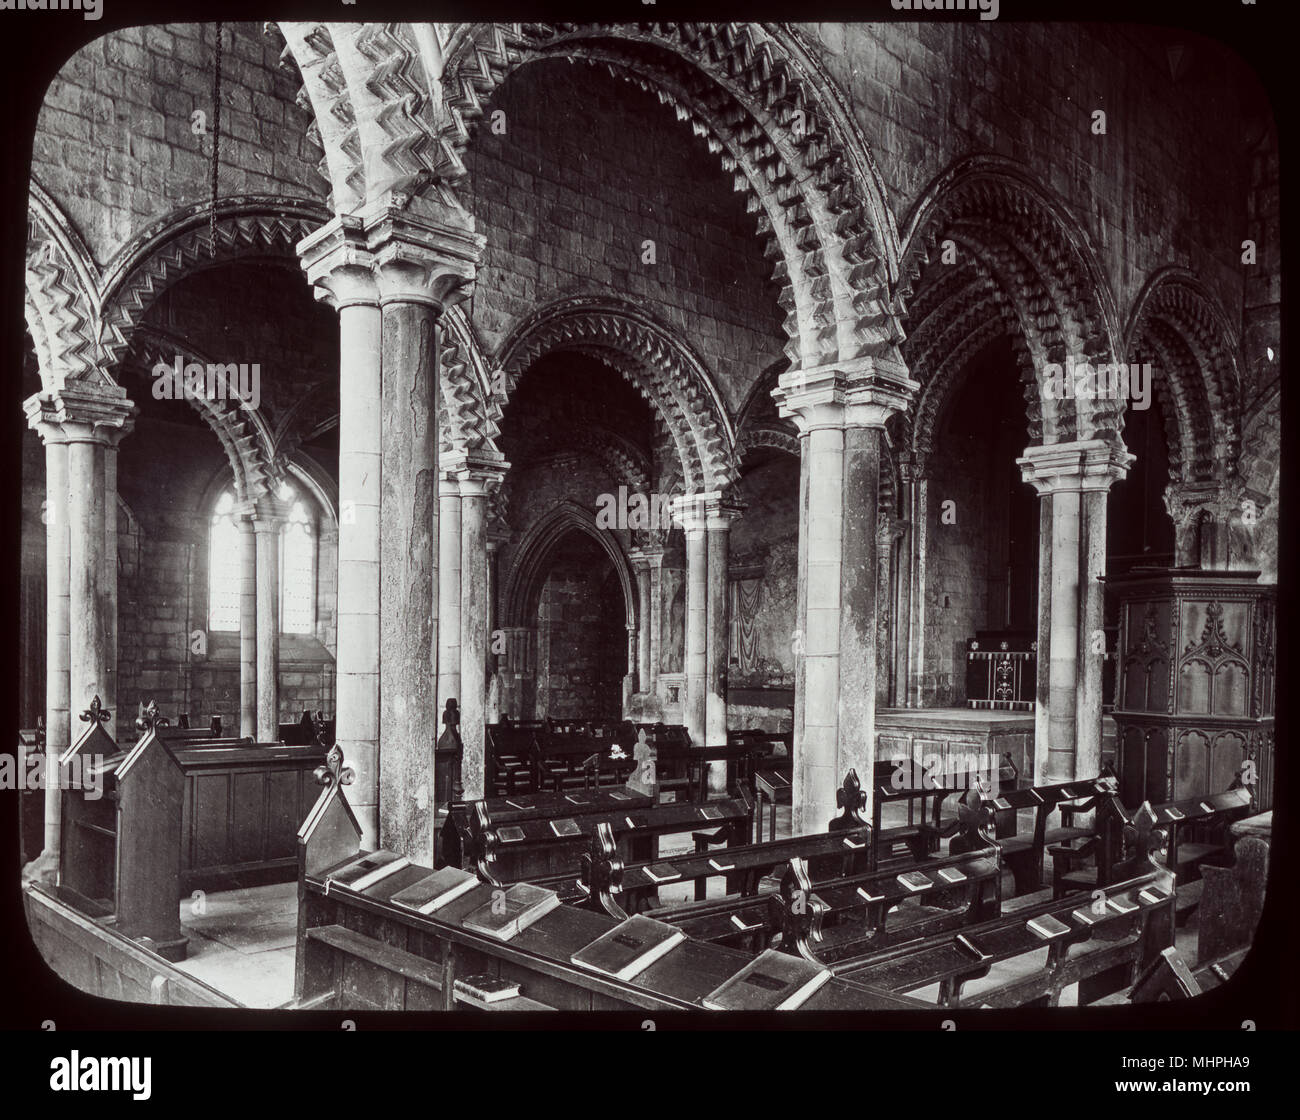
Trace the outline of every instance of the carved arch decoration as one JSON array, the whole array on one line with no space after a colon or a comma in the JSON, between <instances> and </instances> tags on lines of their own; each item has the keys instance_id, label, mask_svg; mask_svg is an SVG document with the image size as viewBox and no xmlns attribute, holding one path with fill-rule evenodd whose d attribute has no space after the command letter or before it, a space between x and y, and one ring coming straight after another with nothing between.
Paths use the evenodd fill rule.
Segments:
<instances>
[{"instance_id":1,"label":"carved arch decoration","mask_svg":"<svg viewBox=\"0 0 1300 1120\"><path fill-rule=\"evenodd\" d=\"M505 400L524 371L542 356L559 349L592 354L619 372L653 406L671 434L687 493L725 491L738 477L732 430L725 408L702 361L685 343L630 304L601 298L578 297L560 301L542 309L516 326L502 343L498 365Z\"/></svg>"},{"instance_id":2,"label":"carved arch decoration","mask_svg":"<svg viewBox=\"0 0 1300 1120\"><path fill-rule=\"evenodd\" d=\"M548 570L547 564L555 547L561 539L575 531L583 533L595 541L612 563L623 592L627 626L635 626L637 597L635 580L630 564L613 534L598 527L594 514L572 501L560 501L526 532L514 554L503 597L503 626L529 626Z\"/></svg>"},{"instance_id":3,"label":"carved arch decoration","mask_svg":"<svg viewBox=\"0 0 1300 1120\"><path fill-rule=\"evenodd\" d=\"M283 464L275 452L275 442L264 418L258 410L244 407L228 399L208 399L205 394L187 395L185 399L211 429L221 443L233 472L236 500L255 501L268 496L283 477ZM132 334L130 357L147 371L159 362L169 363L179 353L188 362L196 362L206 366L213 359L180 336L145 326Z\"/></svg>"},{"instance_id":4,"label":"carved arch decoration","mask_svg":"<svg viewBox=\"0 0 1300 1120\"><path fill-rule=\"evenodd\" d=\"M342 213L393 196L408 205L415 196L435 197L462 213L453 188L467 174L461 157L497 86L517 67L542 58L589 62L659 97L709 145L738 190L746 192L782 293L788 358L796 368L873 354L895 357L901 335L892 300L898 273L897 236L881 179L861 132L799 32L780 24L337 24L286 23L278 25L304 84L300 102L311 106L335 209Z\"/></svg>"},{"instance_id":5,"label":"carved arch decoration","mask_svg":"<svg viewBox=\"0 0 1300 1120\"><path fill-rule=\"evenodd\" d=\"M331 217L317 201L271 196L244 195L221 199L218 205L215 240L211 234L211 207L209 202L179 210L148 226L116 253L106 270L102 303L105 359L115 365L126 352L131 334L162 290L197 271L232 260L266 258L291 262L298 272L297 243Z\"/></svg>"},{"instance_id":6,"label":"carved arch decoration","mask_svg":"<svg viewBox=\"0 0 1300 1120\"><path fill-rule=\"evenodd\" d=\"M1242 367L1239 342L1226 313L1195 275L1184 268L1167 267L1150 276L1135 302L1125 334L1125 350L1131 361L1150 360L1165 377L1159 388L1171 406L1166 411L1173 481L1191 482L1222 480L1235 472L1241 447L1239 400Z\"/></svg>"},{"instance_id":7,"label":"carved arch decoration","mask_svg":"<svg viewBox=\"0 0 1300 1120\"><path fill-rule=\"evenodd\" d=\"M70 381L109 387L116 383L105 373L100 360L99 302L102 283L100 273L77 231L48 193L33 179L30 185L24 277L24 310L44 389L53 390Z\"/></svg>"},{"instance_id":8,"label":"carved arch decoration","mask_svg":"<svg viewBox=\"0 0 1300 1120\"><path fill-rule=\"evenodd\" d=\"M960 268L971 268L983 277L984 300L991 282L1006 300L1029 359L1022 367L1031 440L1046 443L1095 438L1121 430L1123 401L1046 400L1037 375L1047 363L1085 363L1097 366L1115 364L1124 351L1114 299L1085 230L1066 208L1018 165L1001 157L979 156L962 159L936 179L916 203L905 226L899 303L910 306L905 323L922 337L929 331L918 323L944 323L946 304L953 299L970 311L975 299L974 282L944 276L953 267L942 264L943 241L954 241ZM925 293L946 279L948 298ZM914 376L926 374L923 361L911 360ZM917 350L904 344L905 357Z\"/></svg>"}]
</instances>

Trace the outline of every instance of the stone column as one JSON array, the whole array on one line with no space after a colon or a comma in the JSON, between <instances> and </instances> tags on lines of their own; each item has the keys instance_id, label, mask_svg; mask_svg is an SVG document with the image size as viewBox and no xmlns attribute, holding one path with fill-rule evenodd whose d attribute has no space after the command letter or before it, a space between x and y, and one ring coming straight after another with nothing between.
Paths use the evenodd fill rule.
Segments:
<instances>
[{"instance_id":1,"label":"stone column","mask_svg":"<svg viewBox=\"0 0 1300 1120\"><path fill-rule=\"evenodd\" d=\"M1017 460L1025 480L1036 488L1041 501L1037 704L1034 781L1040 785L1097 775L1101 759L1101 678L1104 649L1102 634L1105 558L1105 499L1111 483L1125 477L1133 458L1117 437L1097 439L1026 448L1025 456Z\"/></svg>"},{"instance_id":2,"label":"stone column","mask_svg":"<svg viewBox=\"0 0 1300 1120\"><path fill-rule=\"evenodd\" d=\"M336 741L356 776L346 795L363 832L362 844L369 848L378 847L379 733L379 621L380 575L379 528L382 415L380 404L381 313L372 260L359 218L336 218L298 245L301 261L318 298L332 306L339 315L340 344L339 505L336 683Z\"/></svg>"},{"instance_id":3,"label":"stone column","mask_svg":"<svg viewBox=\"0 0 1300 1120\"><path fill-rule=\"evenodd\" d=\"M462 714L461 730L463 742L466 721L461 682L462 582L462 504L460 482L443 467L440 472L438 499L438 597L437 601L438 667L437 710L440 714L445 708L448 699L456 699ZM470 788L466 774L462 779Z\"/></svg>"},{"instance_id":4,"label":"stone column","mask_svg":"<svg viewBox=\"0 0 1300 1120\"><path fill-rule=\"evenodd\" d=\"M278 669L280 624L280 537L284 522L278 503L266 499L260 503L253 521L255 538L256 574L257 742L272 743L278 739L279 709Z\"/></svg>"},{"instance_id":5,"label":"stone column","mask_svg":"<svg viewBox=\"0 0 1300 1120\"><path fill-rule=\"evenodd\" d=\"M713 500L708 503L706 510L707 554L706 665L706 745L726 746L728 733L727 692L729 641L729 531L733 520L741 514L739 507ZM711 793L724 795L727 787L727 764L710 765L709 784Z\"/></svg>"},{"instance_id":6,"label":"stone column","mask_svg":"<svg viewBox=\"0 0 1300 1120\"><path fill-rule=\"evenodd\" d=\"M53 418L54 405L40 393L24 403L29 425L40 435L45 447L46 469L46 496L45 503L47 598L46 653L46 774L58 774L58 759L70 744L70 577L69 560L70 548L68 490L68 446L61 427ZM24 877L49 882L56 882L59 866L61 828L61 802L58 782L48 781L44 797L44 850L24 870Z\"/></svg>"},{"instance_id":7,"label":"stone column","mask_svg":"<svg viewBox=\"0 0 1300 1120\"><path fill-rule=\"evenodd\" d=\"M684 648L685 692L683 707L683 720L693 746L702 746L707 744L707 580L708 557L707 524L702 495L690 495L678 502L678 519L684 530L686 549L685 643Z\"/></svg>"},{"instance_id":8,"label":"stone column","mask_svg":"<svg viewBox=\"0 0 1300 1120\"><path fill-rule=\"evenodd\" d=\"M637 607L637 637L636 644L637 692L646 693L650 691L651 671L651 635L650 624L651 602L651 582L649 565L641 550L634 550L629 553L637 579L638 602Z\"/></svg>"},{"instance_id":9,"label":"stone column","mask_svg":"<svg viewBox=\"0 0 1300 1120\"><path fill-rule=\"evenodd\" d=\"M117 547L118 529L117 494L118 446L127 429L106 429L103 457L105 503L103 517L104 543L104 593L113 607L105 612L106 636L105 694L102 698L103 706L114 713L118 711L117 683L118 679L118 551Z\"/></svg>"},{"instance_id":10,"label":"stone column","mask_svg":"<svg viewBox=\"0 0 1300 1120\"><path fill-rule=\"evenodd\" d=\"M449 214L445 223L386 203L365 215L367 244L375 264L382 313L381 390L383 424L380 469L380 674L379 831L381 844L428 866L432 866L435 816L433 747L440 729L434 706L437 665L437 479L438 437L436 319L445 309L466 295L483 242L467 228L468 218Z\"/></svg>"},{"instance_id":11,"label":"stone column","mask_svg":"<svg viewBox=\"0 0 1300 1120\"><path fill-rule=\"evenodd\" d=\"M477 799L485 796L485 707L491 623L491 606L487 526L489 497L501 483L509 464L498 460L486 461L461 454L447 462L459 483L461 534L459 623L460 627L461 738L463 747L462 778L465 799Z\"/></svg>"},{"instance_id":12,"label":"stone column","mask_svg":"<svg viewBox=\"0 0 1300 1120\"><path fill-rule=\"evenodd\" d=\"M30 397L25 407L31 426L41 433L47 447L47 571L48 575L47 672L47 763L54 763L74 737L71 714L88 706L93 697L115 696L117 587L115 552L109 553L110 536L106 528L108 511L116 511L116 468L106 466L106 453L130 430L133 407L124 389L68 383L58 390ZM61 817L56 785L46 793L46 849L26 871L27 876L54 882L58 872ZM105 705L114 714L109 729L116 739L121 737L120 713Z\"/></svg>"},{"instance_id":13,"label":"stone column","mask_svg":"<svg viewBox=\"0 0 1300 1120\"><path fill-rule=\"evenodd\" d=\"M835 793L846 770L855 767L869 797L875 752L877 525L880 432L889 416L906 408L918 387L900 363L864 357L845 364L783 374L774 393L781 414L799 424L805 478L801 475L800 562L805 587L799 622L803 653L802 673L797 673L795 765L793 797L795 832L820 831L835 814Z\"/></svg>"},{"instance_id":14,"label":"stone column","mask_svg":"<svg viewBox=\"0 0 1300 1120\"><path fill-rule=\"evenodd\" d=\"M258 669L257 660L257 559L254 523L250 515L244 513L236 521L240 535L240 737L256 738L258 732L257 715L258 711L257 696Z\"/></svg>"}]
</instances>

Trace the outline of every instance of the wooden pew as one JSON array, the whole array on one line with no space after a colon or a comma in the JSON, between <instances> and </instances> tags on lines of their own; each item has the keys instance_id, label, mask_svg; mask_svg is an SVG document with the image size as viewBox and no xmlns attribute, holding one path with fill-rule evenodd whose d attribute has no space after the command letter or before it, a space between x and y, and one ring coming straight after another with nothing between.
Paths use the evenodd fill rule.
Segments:
<instances>
[{"instance_id":1,"label":"wooden pew","mask_svg":"<svg viewBox=\"0 0 1300 1120\"><path fill-rule=\"evenodd\" d=\"M1248 952L1248 948L1242 948L1191 969L1175 947L1168 947L1145 969L1134 984L1128 996L1131 1003L1161 1002L1194 997L1219 987L1231 978Z\"/></svg>"},{"instance_id":2,"label":"wooden pew","mask_svg":"<svg viewBox=\"0 0 1300 1120\"><path fill-rule=\"evenodd\" d=\"M1117 797L1117 780L1113 774L1104 773L1098 778L999 791L982 797L982 801L994 814L996 825L995 834L1003 863L1013 873L1015 896L1033 893L1043 887L1044 854L1048 847L1089 839L1096 835L1093 829L1076 826L1075 820L1084 813L1098 811L1103 801ZM1019 832L1019 812L1032 809L1035 815L1032 833L1025 835ZM1049 829L1051 813L1060 812L1061 824Z\"/></svg>"},{"instance_id":3,"label":"wooden pew","mask_svg":"<svg viewBox=\"0 0 1300 1120\"><path fill-rule=\"evenodd\" d=\"M1199 878L1199 865L1211 858L1225 858L1232 848L1227 831L1231 823L1251 813L1252 789L1236 780L1227 792L1157 805L1153 809L1158 827L1166 831L1169 849L1166 862L1181 889ZM1115 796L1099 803L1095 837L1047 847L1053 858L1055 896L1086 887L1103 887L1115 880L1115 866L1125 848L1124 840L1131 832L1133 821ZM1194 904L1199 891L1181 892L1187 904Z\"/></svg>"},{"instance_id":4,"label":"wooden pew","mask_svg":"<svg viewBox=\"0 0 1300 1120\"><path fill-rule=\"evenodd\" d=\"M287 745L315 745L326 747L335 741L335 720L326 718L322 711L312 712L308 709L304 709L299 721L293 723L279 724L277 735L278 741Z\"/></svg>"},{"instance_id":5,"label":"wooden pew","mask_svg":"<svg viewBox=\"0 0 1300 1120\"><path fill-rule=\"evenodd\" d=\"M773 842L731 846L721 851L679 855L663 861L624 863L618 851L613 831L606 825L598 826L590 854L584 856L580 878L582 895L587 906L620 918L658 908L658 889L671 883L694 883L696 901L705 899L704 887L710 877L725 876L728 896L750 898L757 895L760 881L796 858L807 861L824 873L850 874L865 864L871 829L864 821L858 829L793 837Z\"/></svg>"},{"instance_id":6,"label":"wooden pew","mask_svg":"<svg viewBox=\"0 0 1300 1120\"><path fill-rule=\"evenodd\" d=\"M914 940L995 917L1000 913L1000 870L995 846L923 858L901 870L898 866L820 882L813 878L803 860L793 859L770 903L780 929L782 950L831 966L906 940Z\"/></svg>"},{"instance_id":7,"label":"wooden pew","mask_svg":"<svg viewBox=\"0 0 1300 1120\"><path fill-rule=\"evenodd\" d=\"M992 787L997 791L1015 789L1019 774L1009 755L1000 757L997 774L988 776L978 765L957 766L940 772L932 771L911 760L878 759L874 764L873 835L874 839L873 858L879 862L896 857L900 852L911 858L918 858L936 850L944 825L942 820L943 804L949 796L960 796L969 790ZM909 820L906 824L883 829L881 822L884 804L907 802Z\"/></svg>"},{"instance_id":8,"label":"wooden pew","mask_svg":"<svg viewBox=\"0 0 1300 1120\"><path fill-rule=\"evenodd\" d=\"M1165 841L1149 803L1135 813L1133 855L1116 865L1117 879L1099 895L1088 889L1050 901L1046 901L962 930L959 934L945 933L860 958L837 961L833 971L896 994L913 993L937 983L939 1006L961 1006L965 984L986 979L998 964L1020 958L1023 966L1011 978L986 985L970 998L981 1006L1004 1007L1034 1004L1056 1005L1065 986L1078 982L1080 1006L1133 984L1139 975L1173 941L1175 893L1174 874L1151 858ZM1045 962L1024 960L1048 946Z\"/></svg>"},{"instance_id":9,"label":"wooden pew","mask_svg":"<svg viewBox=\"0 0 1300 1120\"><path fill-rule=\"evenodd\" d=\"M184 959L187 942L179 922L181 827L179 807L184 788L184 774L170 751L158 737L149 732L128 751L121 751L102 725L111 717L96 695L80 718L89 725L59 761L62 792L61 879L58 897L91 919L110 919L123 936L143 943L169 961Z\"/></svg>"},{"instance_id":10,"label":"wooden pew","mask_svg":"<svg viewBox=\"0 0 1300 1120\"><path fill-rule=\"evenodd\" d=\"M500 724L486 726L486 770L489 777L491 796L498 797L527 793L535 790L536 778L533 771L535 737L545 730L545 721L512 721L505 717Z\"/></svg>"},{"instance_id":11,"label":"wooden pew","mask_svg":"<svg viewBox=\"0 0 1300 1120\"><path fill-rule=\"evenodd\" d=\"M648 916L680 926L698 939L762 949L783 929L783 910L774 902L780 892L759 895L731 894L727 897L665 904L643 912ZM805 873L813 884L861 874L870 866L870 826L861 815L865 797L854 771L850 770L836 797L842 812L828 826L828 835L858 841L864 835L868 837L866 863L851 842L847 849L854 854L847 864L833 855L804 863ZM992 841L979 833L973 816L963 813L949 845L950 854L991 851ZM932 857L922 856L910 862L894 860L889 862L889 871L879 871L884 880L905 872L924 871L934 863ZM980 880L995 878L996 863L992 863ZM866 905L866 898L853 899L860 912ZM833 838L828 841L830 852L846 852L835 847ZM873 912L881 924L887 912ZM729 861L730 848L722 856ZM754 846L771 850L769 845Z\"/></svg>"},{"instance_id":12,"label":"wooden pew","mask_svg":"<svg viewBox=\"0 0 1300 1120\"><path fill-rule=\"evenodd\" d=\"M629 799L616 808L592 805L594 812L576 804L570 816L520 817L506 824L492 818L485 802L476 802L470 817L470 851L476 871L484 881L497 884L521 881L536 882L550 876L575 878L599 824L606 823L629 856L649 855L650 842L656 837L689 831L701 824L728 828L737 843L744 839L753 807L743 795L700 804L672 802L636 808ZM611 798L620 791L610 790Z\"/></svg>"},{"instance_id":13,"label":"wooden pew","mask_svg":"<svg viewBox=\"0 0 1300 1120\"><path fill-rule=\"evenodd\" d=\"M589 791L577 790L566 793L517 793L510 796L484 799L481 803L485 820L475 823L477 802L452 802L441 833L440 858L442 863L458 867L472 868L486 857L479 845L485 826L501 827L521 824L525 822L559 820L581 813L611 813L619 810L646 809L655 803L650 795L634 789L604 787ZM544 862L531 870L537 874L549 873ZM580 855L572 858L575 869Z\"/></svg>"},{"instance_id":14,"label":"wooden pew","mask_svg":"<svg viewBox=\"0 0 1300 1120\"><path fill-rule=\"evenodd\" d=\"M422 915L391 902L393 895L428 874L428 868L411 865L359 892L327 882L328 873L360 853L360 830L342 792L348 775L338 754L327 769L332 778L299 833L299 899L295 991L296 1007L344 1010L464 1009L491 1010L699 1010L704 997L751 962L749 954L688 939L630 980L619 980L573 964L571 956L617 926L617 919L575 907L559 907L504 944L463 926L464 919L502 888L483 883L431 915ZM831 978L802 1008L809 1011L915 1009L921 1005L905 997L882 996L854 982ZM495 1003L479 1004L456 982L471 976L484 976L519 984L519 995Z\"/></svg>"}]
</instances>

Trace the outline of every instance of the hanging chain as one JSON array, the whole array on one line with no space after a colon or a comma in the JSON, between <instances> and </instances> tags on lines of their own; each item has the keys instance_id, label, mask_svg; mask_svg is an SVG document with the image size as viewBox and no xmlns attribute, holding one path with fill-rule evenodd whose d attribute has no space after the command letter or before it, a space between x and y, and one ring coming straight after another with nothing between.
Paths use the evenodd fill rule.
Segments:
<instances>
[{"instance_id":1,"label":"hanging chain","mask_svg":"<svg viewBox=\"0 0 1300 1120\"><path fill-rule=\"evenodd\" d=\"M215 63L213 77L213 121L212 125L213 141L211 180L210 238L214 252L216 245L216 232L221 133L221 91L223 22L216 22Z\"/></svg>"}]
</instances>

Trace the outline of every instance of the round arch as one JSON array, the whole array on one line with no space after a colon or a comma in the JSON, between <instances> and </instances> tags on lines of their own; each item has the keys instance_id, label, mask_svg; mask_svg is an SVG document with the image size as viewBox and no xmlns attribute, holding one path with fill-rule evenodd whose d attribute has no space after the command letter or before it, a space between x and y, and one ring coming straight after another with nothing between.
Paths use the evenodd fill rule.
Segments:
<instances>
[{"instance_id":1,"label":"round arch","mask_svg":"<svg viewBox=\"0 0 1300 1120\"><path fill-rule=\"evenodd\" d=\"M1031 438L1043 444L1093 438L1122 427L1123 401L1046 400L1038 380L1046 364L1087 363L1097 366L1114 364L1123 350L1116 305L1085 229L1055 197L1018 164L1000 157L974 156L957 162L933 181L916 202L905 225L899 297L908 305L909 340L903 347L914 376L923 382L932 377L973 332L988 330L987 324L1014 325L1024 347L1017 346ZM945 261L948 251L956 249L956 261Z\"/></svg>"},{"instance_id":2,"label":"round arch","mask_svg":"<svg viewBox=\"0 0 1300 1120\"><path fill-rule=\"evenodd\" d=\"M501 371L499 400L504 404L519 377L533 363L550 352L563 349L591 353L615 369L650 402L665 425L675 447L683 481L688 493L725 491L737 478L733 429L723 403L701 359L684 342L648 316L622 301L577 296L548 305L518 324L502 343L498 367Z\"/></svg>"}]
</instances>

